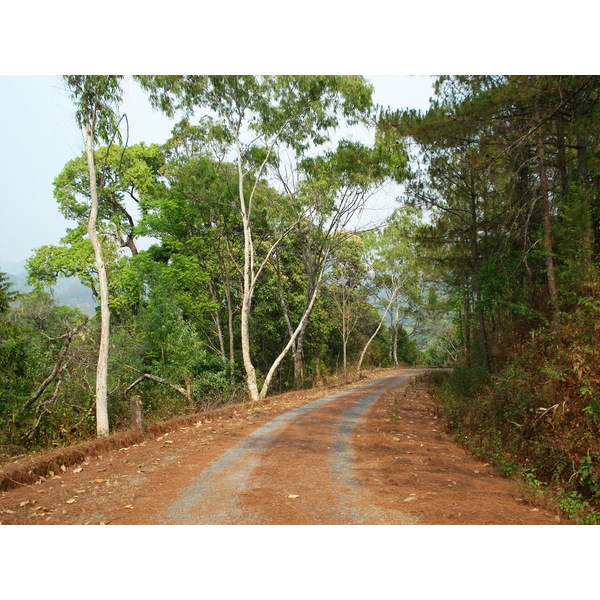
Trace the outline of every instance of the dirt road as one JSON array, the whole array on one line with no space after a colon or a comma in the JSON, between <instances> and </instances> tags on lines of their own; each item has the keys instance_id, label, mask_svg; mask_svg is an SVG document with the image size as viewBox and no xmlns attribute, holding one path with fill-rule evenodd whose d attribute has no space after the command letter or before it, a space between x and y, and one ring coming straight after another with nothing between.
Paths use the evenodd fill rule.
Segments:
<instances>
[{"instance_id":1,"label":"dirt road","mask_svg":"<svg viewBox=\"0 0 600 600\"><path fill-rule=\"evenodd\" d=\"M4 524L463 524L558 524L555 515L527 503L516 482L503 478L489 466L469 458L444 431L424 385L413 385L417 370L404 370L344 388L291 393L272 398L262 406L229 408L158 437L96 457L88 457L80 464L67 467L33 484L2 492L0 499L0 521Z\"/></svg>"}]
</instances>

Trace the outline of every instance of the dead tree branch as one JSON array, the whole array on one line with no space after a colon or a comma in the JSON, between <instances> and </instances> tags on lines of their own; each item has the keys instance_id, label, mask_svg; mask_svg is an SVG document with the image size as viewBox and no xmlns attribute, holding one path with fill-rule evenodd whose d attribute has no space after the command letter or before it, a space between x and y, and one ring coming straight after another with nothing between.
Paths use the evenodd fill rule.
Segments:
<instances>
[{"instance_id":1,"label":"dead tree branch","mask_svg":"<svg viewBox=\"0 0 600 600\"><path fill-rule=\"evenodd\" d=\"M127 387L123 394L123 397L137 385L146 379L169 386L183 396L189 402L190 406L196 406L189 390L176 385L164 379L141 371L129 365L123 365L126 367L140 374L140 377Z\"/></svg>"},{"instance_id":2,"label":"dead tree branch","mask_svg":"<svg viewBox=\"0 0 600 600\"><path fill-rule=\"evenodd\" d=\"M21 415L33 405L41 396L46 389L55 378L62 368L64 360L73 338L88 322L88 316L85 314L83 321L76 327L65 334L66 340L62 347L56 360L52 371L48 377L42 382L32 397L25 403L20 412L19 415Z\"/></svg>"}]
</instances>

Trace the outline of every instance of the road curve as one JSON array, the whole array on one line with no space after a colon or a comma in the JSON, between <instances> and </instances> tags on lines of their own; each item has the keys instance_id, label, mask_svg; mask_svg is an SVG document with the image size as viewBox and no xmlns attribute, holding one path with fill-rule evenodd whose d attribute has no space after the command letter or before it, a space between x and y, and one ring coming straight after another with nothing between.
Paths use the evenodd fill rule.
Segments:
<instances>
[{"instance_id":1,"label":"road curve","mask_svg":"<svg viewBox=\"0 0 600 600\"><path fill-rule=\"evenodd\" d=\"M389 389L401 385L422 371L412 370L399 372L354 389L324 397L283 414L257 429L242 442L227 451L203 470L158 519L162 524L414 524L416 519L398 510L377 508L368 501L368 492L353 476L355 460L352 444L356 426L377 400Z\"/></svg>"}]
</instances>

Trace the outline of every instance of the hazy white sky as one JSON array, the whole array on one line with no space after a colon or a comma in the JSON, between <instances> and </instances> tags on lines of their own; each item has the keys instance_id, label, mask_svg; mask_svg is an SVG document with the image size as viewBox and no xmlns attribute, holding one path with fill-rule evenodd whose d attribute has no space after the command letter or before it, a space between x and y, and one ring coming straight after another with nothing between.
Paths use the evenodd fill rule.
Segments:
<instances>
[{"instance_id":1,"label":"hazy white sky","mask_svg":"<svg viewBox=\"0 0 600 600\"><path fill-rule=\"evenodd\" d=\"M171 0L167 6L141 5L117 0L104 0L100 11L97 4L68 0L58 3L36 1L7 3L3 8L3 31L0 37L0 173L0 271L10 262L25 260L35 247L58 242L67 225L56 209L51 183L67 161L83 151L81 136L75 126L72 107L58 76L40 74L83 73L263 72L268 73L365 73L375 84L375 101L386 106L425 108L431 93L428 78L409 78L408 73L588 73L597 71L597 25L586 5L590 0L575 0L569 10L558 11L542 0L505 0L501 6L470 0L426 0L416 3L371 1L354 7L337 1L307 0L302 6L265 0L253 3L241 2L204 3L196 8L185 0ZM131 125L131 142L162 142L170 134L170 124L150 108L132 83L124 105ZM388 72L402 75L387 77Z\"/></svg>"},{"instance_id":2,"label":"hazy white sky","mask_svg":"<svg viewBox=\"0 0 600 600\"><path fill-rule=\"evenodd\" d=\"M58 211L53 195L53 181L68 161L82 153L84 148L81 134L75 124L72 104L59 76L44 75L40 76L0 76L0 271L10 271L12 265L28 258L34 249L47 244L56 244L64 234L68 223ZM122 112L127 113L130 126L130 145L140 142L157 143L165 141L170 135L172 122L152 109L135 82L126 80ZM374 101L384 106L426 109L431 95L433 78L426 76L367 76L375 88ZM394 203L393 197L389 197L385 202Z\"/></svg>"}]
</instances>

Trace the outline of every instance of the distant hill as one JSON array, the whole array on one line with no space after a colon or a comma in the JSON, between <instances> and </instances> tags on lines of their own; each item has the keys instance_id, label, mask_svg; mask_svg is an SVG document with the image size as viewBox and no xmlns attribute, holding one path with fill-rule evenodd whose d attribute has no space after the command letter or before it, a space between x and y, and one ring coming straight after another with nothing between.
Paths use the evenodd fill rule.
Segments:
<instances>
[{"instance_id":1,"label":"distant hill","mask_svg":"<svg viewBox=\"0 0 600 600\"><path fill-rule=\"evenodd\" d=\"M53 296L57 305L66 305L76 308L89 315L94 315L97 303L90 289L85 286L77 279L73 277L67 278L58 278L57 286L51 286L47 289ZM27 285L27 275L24 262L18 263L13 263L5 262L0 265L0 271L6 273L15 290L22 293L32 291L32 287Z\"/></svg>"},{"instance_id":2,"label":"distant hill","mask_svg":"<svg viewBox=\"0 0 600 600\"><path fill-rule=\"evenodd\" d=\"M69 278L61 278L57 281L57 285L53 287L52 291L58 305L64 304L73 307L78 308L89 315L93 315L98 304L90 289L83 285L78 279L73 277Z\"/></svg>"}]
</instances>

